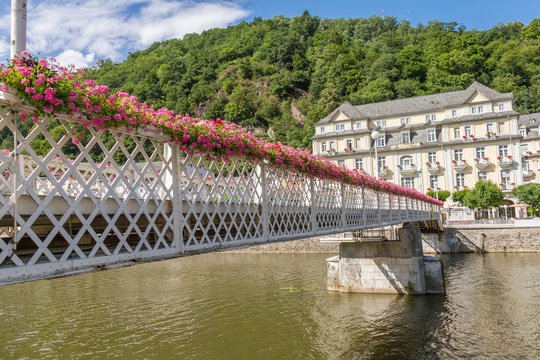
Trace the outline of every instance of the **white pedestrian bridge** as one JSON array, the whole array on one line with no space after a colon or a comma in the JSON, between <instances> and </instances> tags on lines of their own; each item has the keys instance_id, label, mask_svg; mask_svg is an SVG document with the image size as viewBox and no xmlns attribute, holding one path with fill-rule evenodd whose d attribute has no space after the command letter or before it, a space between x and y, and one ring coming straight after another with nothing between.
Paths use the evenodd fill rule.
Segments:
<instances>
[{"instance_id":1,"label":"white pedestrian bridge","mask_svg":"<svg viewBox=\"0 0 540 360\"><path fill-rule=\"evenodd\" d=\"M4 148L0 155L0 283L55 276L127 262L166 258L197 252L354 231L416 221L439 220L440 207L429 202L284 170L271 163L257 163L245 158L236 158L226 161L210 160L203 154L190 155L179 150L178 145L157 131L150 130L137 134L117 129L113 131L93 128L82 129L79 123L65 116L43 117L37 124L20 122L20 112L29 108L5 94L0 94L0 140Z\"/></svg>"}]
</instances>

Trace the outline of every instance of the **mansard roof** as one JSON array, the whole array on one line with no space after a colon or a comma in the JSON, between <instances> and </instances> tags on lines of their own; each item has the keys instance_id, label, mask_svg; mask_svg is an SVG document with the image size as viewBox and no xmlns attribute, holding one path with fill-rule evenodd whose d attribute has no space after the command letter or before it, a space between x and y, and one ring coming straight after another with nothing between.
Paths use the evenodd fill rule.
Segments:
<instances>
[{"instance_id":1,"label":"mansard roof","mask_svg":"<svg viewBox=\"0 0 540 360\"><path fill-rule=\"evenodd\" d=\"M407 98L375 103L352 106L347 102L343 104L326 117L320 120L316 125L326 123L332 120L335 112L343 106L346 111L353 113L351 107L354 108L356 116L350 119L367 118L381 118L395 116L402 116L410 114L433 111L455 106L466 104L477 92L492 101L496 101L513 99L513 93L500 93L480 83L475 81L467 89L449 92ZM346 112L342 111L348 116Z\"/></svg>"},{"instance_id":2,"label":"mansard roof","mask_svg":"<svg viewBox=\"0 0 540 360\"><path fill-rule=\"evenodd\" d=\"M520 115L518 122L518 126L527 128L540 126L540 113L529 113L531 114L526 114Z\"/></svg>"}]
</instances>

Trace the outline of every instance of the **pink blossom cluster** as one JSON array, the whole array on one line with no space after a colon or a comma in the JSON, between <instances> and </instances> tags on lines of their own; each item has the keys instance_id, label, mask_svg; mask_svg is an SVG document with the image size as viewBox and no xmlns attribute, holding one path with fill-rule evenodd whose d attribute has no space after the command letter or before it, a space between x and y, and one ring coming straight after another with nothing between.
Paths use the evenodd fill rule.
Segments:
<instances>
[{"instance_id":1,"label":"pink blossom cluster","mask_svg":"<svg viewBox=\"0 0 540 360\"><path fill-rule=\"evenodd\" d=\"M65 114L82 122L84 127L92 126L102 129L125 127L128 131L145 130L152 126L171 137L173 142L179 145L180 150L189 153L199 153L211 158L226 160L235 157L243 157L259 163L264 162L276 168L305 174L309 176L346 183L354 186L365 187L378 191L412 198L437 205L443 205L440 201L412 189L406 188L333 163L322 157L312 155L307 149L295 148L276 143L265 142L238 125L219 120L211 121L193 118L188 115L177 114L166 108L155 109L142 102L138 102L136 97L123 92L111 94L107 86L97 85L94 80L82 79L83 71L59 66L52 57L47 60L33 58L30 54L23 52L21 58L14 58L9 65L2 65L0 80L4 84L2 91L12 90L22 99L37 108L36 113L20 114L23 120L39 121L38 115Z\"/></svg>"}]
</instances>

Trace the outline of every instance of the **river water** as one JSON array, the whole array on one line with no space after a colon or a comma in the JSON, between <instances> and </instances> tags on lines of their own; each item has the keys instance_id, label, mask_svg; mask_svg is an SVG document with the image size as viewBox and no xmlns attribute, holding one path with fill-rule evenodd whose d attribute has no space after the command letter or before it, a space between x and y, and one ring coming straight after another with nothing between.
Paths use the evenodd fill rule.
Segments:
<instances>
[{"instance_id":1,"label":"river water","mask_svg":"<svg viewBox=\"0 0 540 360\"><path fill-rule=\"evenodd\" d=\"M407 296L372 294L350 294L327 292L324 283L327 255L251 254L213 253L144 264L131 267L48 280L37 281L0 287L0 359L32 358L37 359L103 359L107 358L152 359L457 359L540 359L540 254L464 254L443 256L447 289L446 296Z\"/></svg>"}]
</instances>

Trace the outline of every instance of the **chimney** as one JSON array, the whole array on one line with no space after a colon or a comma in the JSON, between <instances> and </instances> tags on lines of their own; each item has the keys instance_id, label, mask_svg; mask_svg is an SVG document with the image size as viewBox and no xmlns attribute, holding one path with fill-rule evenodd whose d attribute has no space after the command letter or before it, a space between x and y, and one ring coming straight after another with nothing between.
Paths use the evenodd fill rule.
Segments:
<instances>
[{"instance_id":1,"label":"chimney","mask_svg":"<svg viewBox=\"0 0 540 360\"><path fill-rule=\"evenodd\" d=\"M11 48L10 59L17 55L26 50L26 35L27 13L27 0L11 0Z\"/></svg>"}]
</instances>

